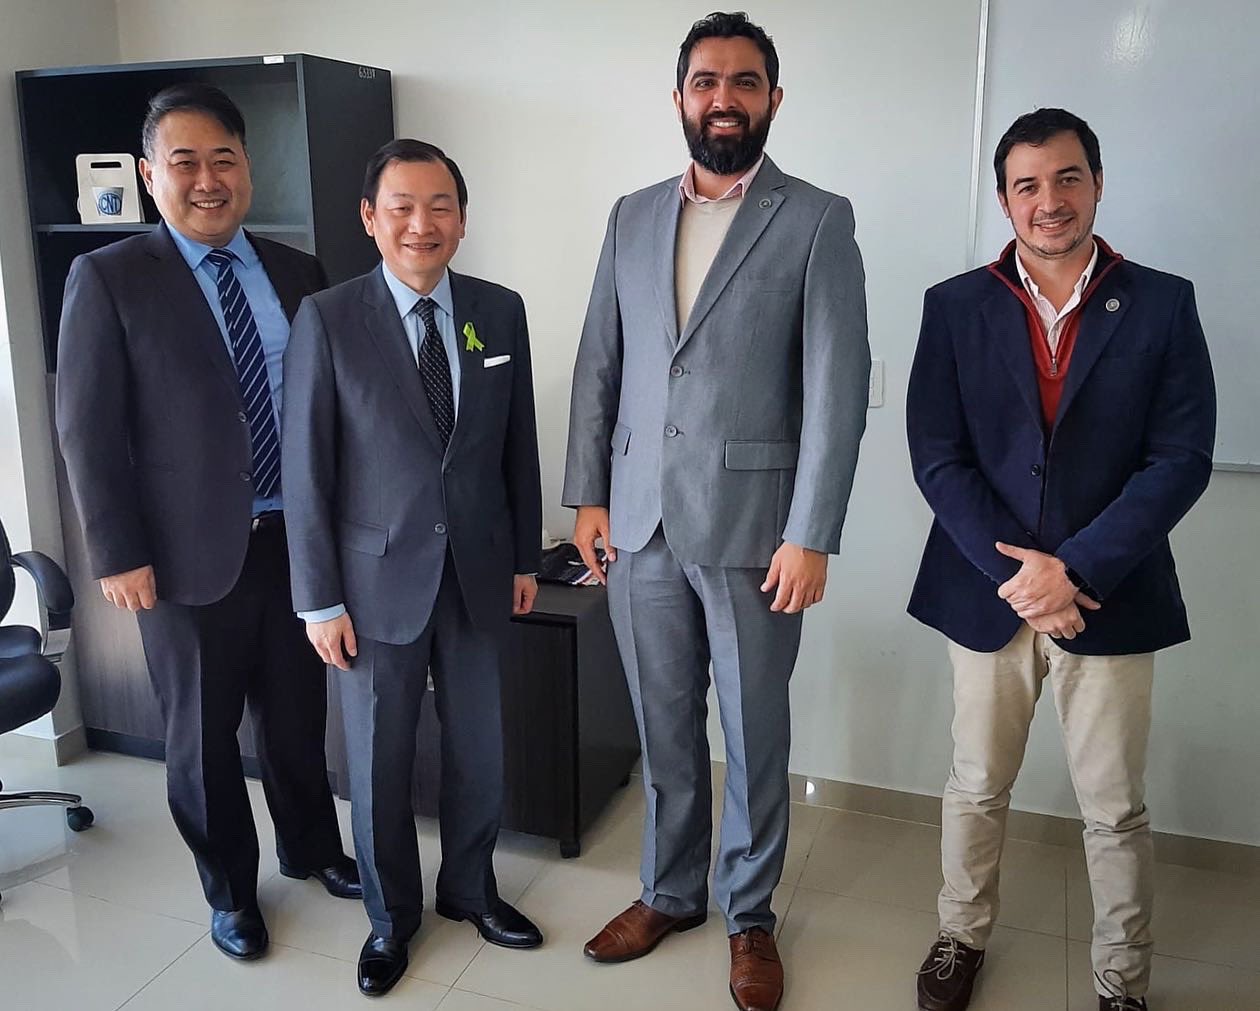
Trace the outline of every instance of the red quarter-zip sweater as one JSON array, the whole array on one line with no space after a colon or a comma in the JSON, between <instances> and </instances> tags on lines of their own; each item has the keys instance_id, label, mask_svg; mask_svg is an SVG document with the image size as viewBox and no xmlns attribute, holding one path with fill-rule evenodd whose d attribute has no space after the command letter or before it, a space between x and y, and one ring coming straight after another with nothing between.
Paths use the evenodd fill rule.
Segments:
<instances>
[{"instance_id":1,"label":"red quarter-zip sweater","mask_svg":"<svg viewBox=\"0 0 1260 1011\"><path fill-rule=\"evenodd\" d=\"M988 266L988 270L1001 280L1024 305L1037 377L1044 424L1047 431L1053 428L1080 324L1082 310L1103 279L1123 259L1102 238L1095 236L1098 248L1098 258L1093 275L1078 304L1065 319L1056 354L1052 356L1047 334L1035 304L1020 279L1015 260L1015 240L1010 242L997 261Z\"/></svg>"}]
</instances>

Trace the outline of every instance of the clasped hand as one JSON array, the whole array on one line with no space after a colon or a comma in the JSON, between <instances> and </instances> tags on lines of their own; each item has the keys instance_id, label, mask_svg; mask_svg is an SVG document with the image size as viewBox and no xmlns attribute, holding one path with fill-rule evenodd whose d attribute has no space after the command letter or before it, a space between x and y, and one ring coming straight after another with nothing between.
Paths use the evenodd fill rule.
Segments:
<instances>
[{"instance_id":1,"label":"clasped hand","mask_svg":"<svg viewBox=\"0 0 1260 1011\"><path fill-rule=\"evenodd\" d=\"M1101 609L1101 604L1079 590L1067 576L1066 565L1057 557L1035 550L997 542L996 548L1000 553L1021 563L1020 570L998 588L998 596L1009 604L1018 616L1023 619L1036 631L1057 638L1072 639L1086 628L1081 610L1095 611Z\"/></svg>"}]
</instances>

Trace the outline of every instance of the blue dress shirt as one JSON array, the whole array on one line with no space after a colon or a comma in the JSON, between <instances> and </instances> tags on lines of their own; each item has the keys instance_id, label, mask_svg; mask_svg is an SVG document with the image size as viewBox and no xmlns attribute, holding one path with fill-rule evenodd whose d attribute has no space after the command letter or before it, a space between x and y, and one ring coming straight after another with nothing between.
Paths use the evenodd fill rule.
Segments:
<instances>
[{"instance_id":1,"label":"blue dress shirt","mask_svg":"<svg viewBox=\"0 0 1260 1011\"><path fill-rule=\"evenodd\" d=\"M283 387L282 361L289 337L289 322L282 305L255 249L241 229L224 248L236 256L233 270L245 294L259 331L271 393L277 434L280 430ZM213 247L190 239L168 226L171 236L204 293L224 340L231 361L234 357L217 287L218 269L205 258ZM283 508L283 488L271 496L254 498L253 515Z\"/></svg>"},{"instance_id":2,"label":"blue dress shirt","mask_svg":"<svg viewBox=\"0 0 1260 1011\"><path fill-rule=\"evenodd\" d=\"M422 296L399 279L382 262L381 269L385 282L396 304L413 357L419 369L419 347L424 338L423 324L417 313L412 311L421 297L430 297L435 303L435 322L442 340L450 368L455 412L458 418L461 367L456 338L452 296L449 271L444 271L439 282L428 296ZM329 621L345 613L344 602L319 610L298 612L299 617L309 623Z\"/></svg>"}]
</instances>

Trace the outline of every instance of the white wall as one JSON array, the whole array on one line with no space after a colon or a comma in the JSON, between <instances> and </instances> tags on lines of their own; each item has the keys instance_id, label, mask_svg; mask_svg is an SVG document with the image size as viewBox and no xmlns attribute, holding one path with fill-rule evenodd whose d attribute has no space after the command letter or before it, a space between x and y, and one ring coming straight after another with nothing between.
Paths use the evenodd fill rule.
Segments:
<instances>
[{"instance_id":1,"label":"white wall","mask_svg":"<svg viewBox=\"0 0 1260 1011\"><path fill-rule=\"evenodd\" d=\"M943 643L903 614L929 515L912 485L904 443L903 396L924 287L965 268L969 173L979 0L887 0L874 9L856 0L795 0L750 11L777 39L784 67L785 101L769 149L784 170L853 197L867 270L873 353L887 362L886 406L872 411L841 557L833 562L828 600L810 613L794 684L794 772L936 794L948 769L951 701ZM678 42L709 5L683 12L675 1L645 0L634 7L554 0L533 3L306 0L224 0L210 9L191 0L118 0L118 54L124 62L303 51L392 69L399 132L436 141L462 163L471 191L469 234L456 265L521 289L529 307L535 354L548 528L568 532L572 518L558 506L572 359L606 214L616 196L679 171L686 155L669 97ZM1260 749L1260 704L1252 685L1260 651L1254 574L1260 567L1254 517L1260 514L1260 477L1221 474L1175 539L1197 635L1195 644L1167 652L1160 662L1149 796L1159 829L1260 844L1260 808L1230 798L1252 796ZM1074 807L1049 700L1037 723L1015 802L1025 809L1070 815Z\"/></svg>"},{"instance_id":2,"label":"white wall","mask_svg":"<svg viewBox=\"0 0 1260 1011\"><path fill-rule=\"evenodd\" d=\"M64 562L55 476L49 403L33 263L13 73L18 70L50 66L115 62L119 57L116 12L112 4L91 0L4 0L0 16L0 75L5 83L0 93L0 515L14 551L36 548ZM81 726L72 654L62 662L63 691L55 712L23 729L28 735L54 739ZM19 575L19 594L9 621L38 625L38 614L30 581Z\"/></svg>"}]
</instances>

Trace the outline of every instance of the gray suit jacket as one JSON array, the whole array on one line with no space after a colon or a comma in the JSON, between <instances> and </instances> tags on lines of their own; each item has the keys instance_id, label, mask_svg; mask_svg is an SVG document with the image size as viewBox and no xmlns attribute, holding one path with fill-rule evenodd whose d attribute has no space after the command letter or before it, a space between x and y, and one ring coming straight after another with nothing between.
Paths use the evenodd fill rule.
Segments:
<instances>
[{"instance_id":1,"label":"gray suit jacket","mask_svg":"<svg viewBox=\"0 0 1260 1011\"><path fill-rule=\"evenodd\" d=\"M61 318L56 389L56 421L70 484L83 528L92 578L100 578L152 564L159 598L183 605L203 605L223 598L238 580L247 550L254 497L251 438L234 364L203 292L163 223L152 232L115 242L75 259L67 280ZM286 313L292 319L303 297L328 283L316 258L285 245L249 235Z\"/></svg>"},{"instance_id":2,"label":"gray suit jacket","mask_svg":"<svg viewBox=\"0 0 1260 1011\"><path fill-rule=\"evenodd\" d=\"M536 572L540 564L541 496L531 369L524 304L517 293L485 281L450 272L462 368L457 422L445 454L396 305L379 268L305 300L295 320L285 360L282 470L295 611L310 611L344 602L359 633L384 643L405 644L419 638L430 618L449 545L469 614L482 628L500 628L510 619L512 574ZM470 321L485 350L468 350L462 332ZM506 355L511 360L486 369L484 362Z\"/></svg>"},{"instance_id":3,"label":"gray suit jacket","mask_svg":"<svg viewBox=\"0 0 1260 1011\"><path fill-rule=\"evenodd\" d=\"M634 552L645 545L660 522L677 558L693 564L739 567L766 566L782 541L836 554L865 423L869 366L863 272L849 201L784 174L767 157L742 201L681 334L676 332L675 244L681 205L677 177L621 198L612 211L577 356L573 384L563 504L610 506L612 539L616 547Z\"/></svg>"}]
</instances>

